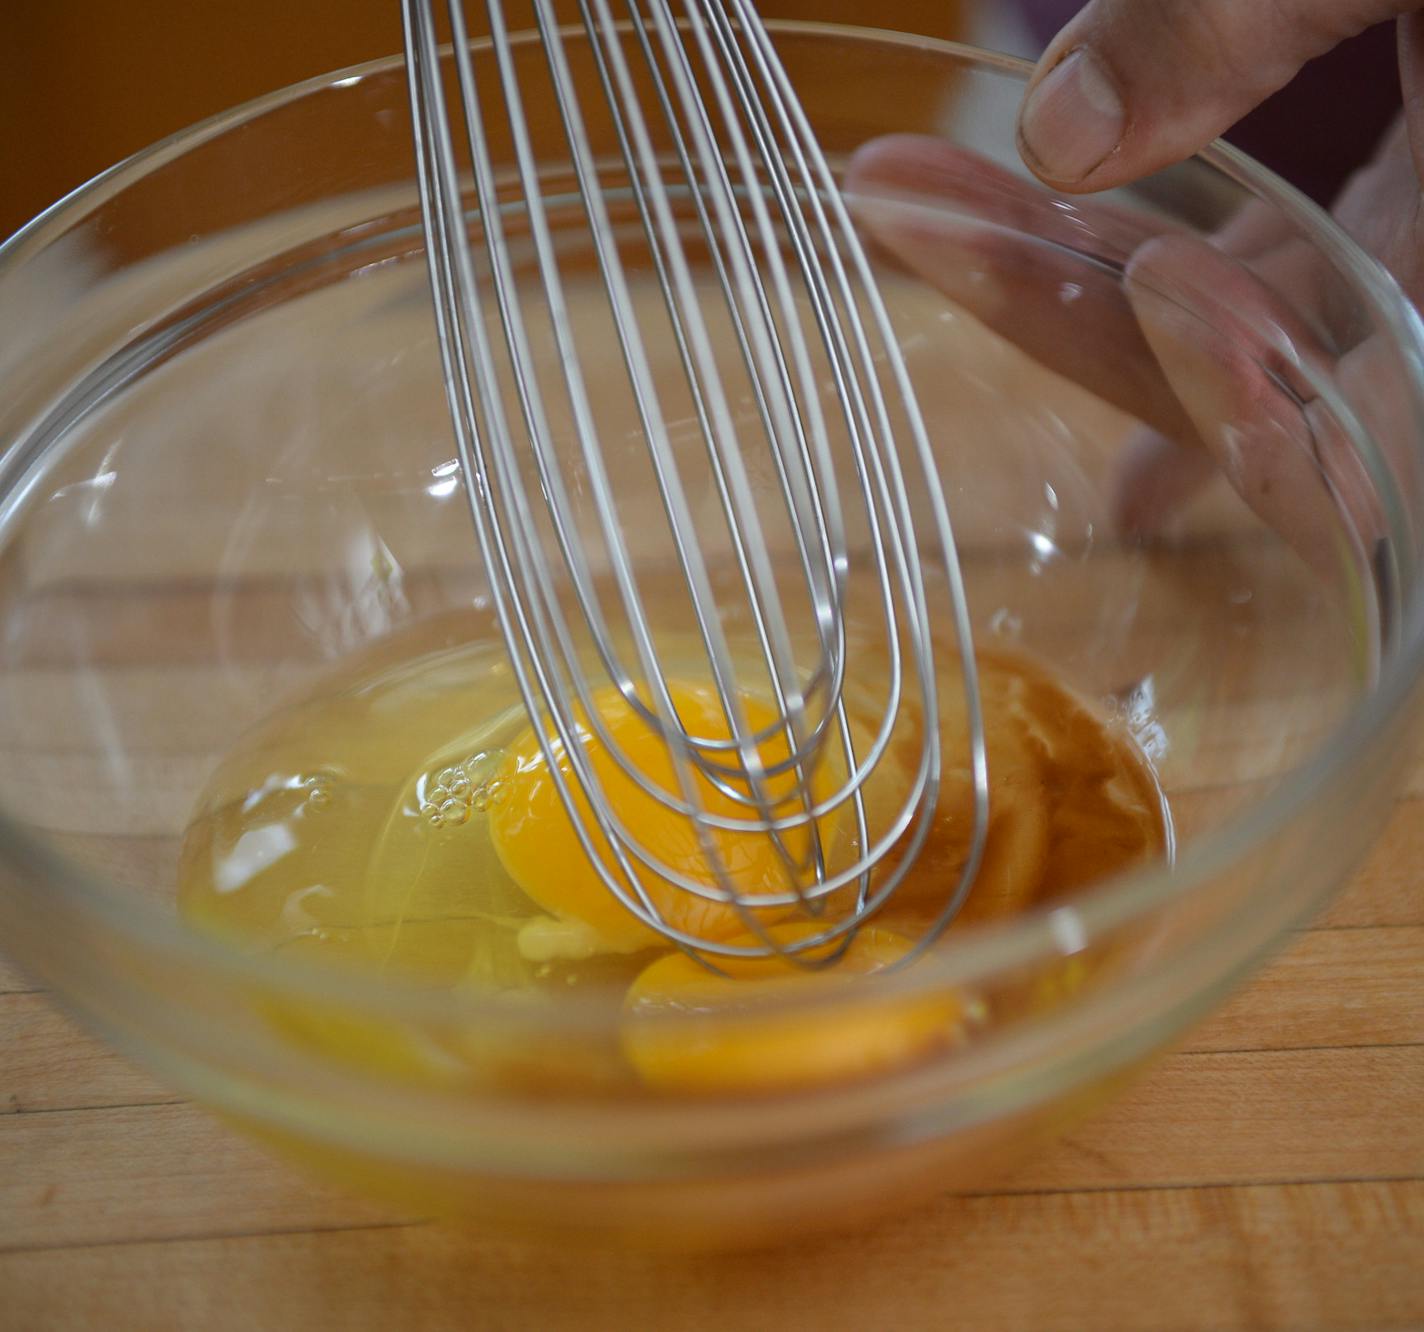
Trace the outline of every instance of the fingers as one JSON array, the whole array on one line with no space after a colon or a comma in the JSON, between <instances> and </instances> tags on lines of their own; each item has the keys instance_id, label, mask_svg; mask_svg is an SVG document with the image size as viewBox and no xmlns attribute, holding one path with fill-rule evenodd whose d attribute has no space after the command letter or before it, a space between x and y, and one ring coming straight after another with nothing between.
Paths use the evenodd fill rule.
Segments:
<instances>
[{"instance_id":1,"label":"fingers","mask_svg":"<svg viewBox=\"0 0 1424 1332\"><path fill-rule=\"evenodd\" d=\"M1400 70L1404 109L1404 119L1411 151L1416 181L1424 181L1424 14L1416 9L1402 17L1398 26Z\"/></svg>"},{"instance_id":2,"label":"fingers","mask_svg":"<svg viewBox=\"0 0 1424 1332\"><path fill-rule=\"evenodd\" d=\"M1413 10L1418 0L1274 0L1270 3L1210 0L1094 0L1054 40L1042 59L1025 99L1019 127L1020 149L1028 166L1047 183L1064 190L1096 190L1118 185L1190 156L1291 80L1306 62L1373 24Z\"/></svg>"},{"instance_id":3,"label":"fingers","mask_svg":"<svg viewBox=\"0 0 1424 1332\"><path fill-rule=\"evenodd\" d=\"M1415 303L1424 300L1424 235L1420 221L1421 179L1419 163L1424 162L1424 88L1416 97L1406 93L1405 109L1392 131L1385 135L1372 161L1361 168L1347 184L1335 206L1334 216L1360 245L1384 264ZM1411 56L1406 51L1401 62L1407 88L1412 81L1410 75ZM1401 37L1411 28L1418 30L1424 25L1416 20L1401 25Z\"/></svg>"},{"instance_id":4,"label":"fingers","mask_svg":"<svg viewBox=\"0 0 1424 1332\"><path fill-rule=\"evenodd\" d=\"M1361 470L1358 447L1320 394L1330 384L1353 404L1378 403L1364 427L1378 439L1409 438L1409 419L1373 381L1390 382L1388 364L1379 374L1377 339L1331 311L1330 268L1280 213L1248 206L1211 241L1175 231L1132 211L1058 197L970 152L933 138L900 136L868 144L853 160L846 176L847 201L881 247L1035 359L1144 423L1124 452L1114 503L1120 531L1143 538L1158 533L1221 471L1252 508L1327 577L1338 573L1342 533L1352 528L1366 542L1385 529L1374 480Z\"/></svg>"},{"instance_id":5,"label":"fingers","mask_svg":"<svg viewBox=\"0 0 1424 1332\"><path fill-rule=\"evenodd\" d=\"M1391 523L1385 498L1392 495L1405 513L1414 511L1421 488L1419 456L1419 418L1406 387L1408 381L1397 349L1386 335L1374 334L1337 361L1333 376L1337 393L1356 420L1349 432L1324 401L1318 400L1307 407L1323 469L1339 501L1363 539L1370 541L1389 534Z\"/></svg>"},{"instance_id":6,"label":"fingers","mask_svg":"<svg viewBox=\"0 0 1424 1332\"><path fill-rule=\"evenodd\" d=\"M1163 223L1101 204L1077 205L1053 196L969 151L927 136L895 136L875 141L856 154L846 173L845 192L857 216L884 249L1031 357L1169 437L1191 439L1193 428L1151 353L1123 289L1121 271L1142 243L1162 233Z\"/></svg>"},{"instance_id":7,"label":"fingers","mask_svg":"<svg viewBox=\"0 0 1424 1332\"><path fill-rule=\"evenodd\" d=\"M1287 298L1316 347L1339 357L1332 376L1363 418L1362 425L1384 450L1387 467L1409 495L1417 491L1410 441L1414 438L1405 404L1397 401L1399 372L1387 362L1385 343L1359 313L1329 259L1278 212L1264 206L1247 208L1216 237L1218 248L1243 260L1270 287L1276 306ZM1421 242L1419 168L1424 159L1424 16L1413 14L1400 22L1406 109L1395 128L1385 136L1373 160L1349 181L1334 210L1341 225L1367 250L1382 260L1414 301L1424 297L1424 246ZM1125 529L1142 537L1158 532L1190 496L1191 461L1164 440L1135 445L1125 456L1116 505ZM1303 412L1317 458L1341 508L1366 541L1386 530L1376 483L1361 472L1359 450L1317 398Z\"/></svg>"},{"instance_id":8,"label":"fingers","mask_svg":"<svg viewBox=\"0 0 1424 1332\"><path fill-rule=\"evenodd\" d=\"M1325 574L1338 565L1342 517L1361 534L1377 532L1380 517L1371 505L1369 484L1356 470L1352 445L1321 398L1321 388L1337 379L1337 364L1303 318L1285 306L1271 287L1230 257L1193 238L1171 237L1149 242L1134 259L1128 274L1128 294L1150 346L1215 462L1239 494L1266 524L1282 534L1308 562ZM1123 486L1158 490L1180 479L1182 459L1165 463L1160 451L1138 464ZM1130 490L1123 498L1128 505L1145 502Z\"/></svg>"}]
</instances>

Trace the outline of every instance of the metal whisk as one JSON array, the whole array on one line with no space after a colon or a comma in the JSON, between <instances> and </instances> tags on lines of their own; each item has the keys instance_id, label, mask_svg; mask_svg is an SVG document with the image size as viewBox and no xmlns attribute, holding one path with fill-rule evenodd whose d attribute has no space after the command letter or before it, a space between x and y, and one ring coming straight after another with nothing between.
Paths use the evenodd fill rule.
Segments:
<instances>
[{"instance_id":1,"label":"metal whisk","mask_svg":"<svg viewBox=\"0 0 1424 1332\"><path fill-rule=\"evenodd\" d=\"M447 396L477 537L512 671L581 845L611 893L647 925L715 968L715 958L781 953L806 966L827 966L905 879L932 826L943 770L936 652L955 654L963 690L974 825L967 856L920 945L928 944L958 911L981 862L989 814L984 732L965 593L949 513L928 438L880 293L827 161L751 0L629 0L577 0L581 23L561 28L550 0L533 0L538 39L510 36L501 0L485 0L490 38L471 47L459 0L448 6L451 46L442 64L432 0L402 0L421 204ZM606 747L624 775L690 828L708 872L691 876L659 860L616 806L588 754L588 738ZM661 785L617 745L594 700L610 682L666 749L676 781ZM701 734L681 714L669 686L670 657L688 643L726 721L719 734ZM742 941L701 936L667 919L663 884L740 913ZM763 837L775 853L781 882L750 892L728 863L726 835ZM847 703L868 622L876 634L876 709L868 725ZM893 746L903 791L872 799ZM766 923L793 910L813 925L790 933ZM935 624L953 627L953 646L936 641ZM752 725L750 699L774 720Z\"/></svg>"}]
</instances>

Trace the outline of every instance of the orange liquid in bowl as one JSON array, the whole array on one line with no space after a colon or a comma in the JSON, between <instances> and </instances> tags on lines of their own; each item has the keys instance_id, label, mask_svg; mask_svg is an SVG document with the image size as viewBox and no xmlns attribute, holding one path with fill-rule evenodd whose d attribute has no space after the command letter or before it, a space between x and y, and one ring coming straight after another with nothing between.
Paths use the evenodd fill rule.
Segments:
<instances>
[{"instance_id":1,"label":"orange liquid in bowl","mask_svg":"<svg viewBox=\"0 0 1424 1332\"><path fill-rule=\"evenodd\" d=\"M901 961L937 914L969 851L973 790L957 659L948 652L942 689L943 778L926 845L888 905L831 968L806 971L780 959L728 961L716 976L683 955L619 904L585 856L497 644L486 643L349 668L248 736L215 772L184 842L179 904L193 927L245 947L370 976L549 1008L605 1001L610 1030L555 1068L547 1055L510 1060L526 1083L624 1086L685 1095L776 1093L872 1076L944 1052L992 1017L978 995L857 1002L856 983ZM1149 765L1134 743L1039 666L996 651L979 658L992 790L984 862L960 918L965 924L1020 913L1165 852L1165 809ZM669 789L674 778L664 743L611 687L592 695L603 726L581 724L576 733L616 815L658 860L696 881L718 881L686 818L665 808L612 760L605 734L646 779ZM434 1053L362 1016L299 1011L286 1004L272 1018L295 1041L382 1076L449 1082L486 1076L479 1041L446 1032ZM672 924L709 940L752 942L744 915L646 874L648 893ZM783 863L764 834L716 832L716 855L742 894L777 890ZM871 833L893 816L920 755L920 737L911 717L864 790ZM727 733L721 707L708 685L688 674L672 680L672 699L689 728L713 741ZM844 809L823 815L819 832L833 867L860 851ZM810 928L792 907L759 912L759 924L793 941ZM851 697L852 725L869 735L876 719L871 702ZM774 714L763 699L743 699L752 727L764 729ZM817 798L840 783L828 760L811 777ZM783 1000L824 999L835 1005L775 1012ZM782 736L763 742L769 766L787 753ZM702 793L714 811L733 804L709 788Z\"/></svg>"}]
</instances>

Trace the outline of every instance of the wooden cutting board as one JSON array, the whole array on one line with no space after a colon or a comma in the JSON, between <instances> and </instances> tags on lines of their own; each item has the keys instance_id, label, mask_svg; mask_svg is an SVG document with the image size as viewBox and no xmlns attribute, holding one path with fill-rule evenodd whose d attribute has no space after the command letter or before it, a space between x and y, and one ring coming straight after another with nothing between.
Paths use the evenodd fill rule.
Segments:
<instances>
[{"instance_id":1,"label":"wooden cutting board","mask_svg":"<svg viewBox=\"0 0 1424 1332\"><path fill-rule=\"evenodd\" d=\"M81 1034L16 972L0 965L0 1328L7 1332L71 1329L547 1329L967 1328L976 1330L1424 1328L1424 770L1408 789L1371 861L1345 894L1240 997L1197 1031L1133 1093L993 1190L951 1198L862 1234L773 1253L714 1259L579 1254L521 1248L386 1213L301 1179Z\"/></svg>"},{"instance_id":2,"label":"wooden cutting board","mask_svg":"<svg viewBox=\"0 0 1424 1332\"><path fill-rule=\"evenodd\" d=\"M1066 1330L1424 1328L1424 764L1413 775L1367 869L1245 992L1196 1032L1128 1097L990 1190L951 1198L862 1234L749 1257L679 1259L540 1251L475 1237L355 1202L291 1172L75 1031L17 972L0 967L0 1332L270 1329L625 1329L1062 1329ZM35 524L25 576L53 581L23 662L12 663L0 712L0 785L9 809L47 772L33 747L54 759L48 780L74 786L70 765L98 740L76 729L66 611L86 627L86 652L115 668L107 683L129 719L148 713L147 749L131 755L157 831L182 829L196 780L176 759L204 755L251 709L266 710L281 679L215 668L211 605L201 585L222 558L194 533L231 512L220 486L246 484L217 472L186 484L175 472L175 502L105 510L103 583L88 591L66 545ZM1255 736L1308 735L1307 718L1275 689L1245 687L1229 716ZM261 578L241 597L229 591L224 622L258 659L274 620ZM93 789L84 812L95 833L146 829L130 796L112 811ZM1085 412L1093 405L1034 374L1029 400ZM272 547L288 563L325 559L323 528L303 520L308 546ZM208 434L204 467L255 465L245 451ZM1151 611L1180 636L1182 608L1163 585ZM1044 590L1072 610L1075 584L1069 564ZM159 888L172 879L133 865L120 877ZM1109 448L1112 435L1103 421L1078 433ZM1271 605L1269 563L1263 556L1257 584ZM962 438L994 441L989 418ZM1295 653L1288 614L1275 641ZM1055 623L1047 601L1028 620ZM185 458L181 439L162 458Z\"/></svg>"},{"instance_id":3,"label":"wooden cutting board","mask_svg":"<svg viewBox=\"0 0 1424 1332\"><path fill-rule=\"evenodd\" d=\"M1424 1329L1424 771L1407 790L1372 860L1348 891L1250 987L1123 1100L991 1191L951 1198L865 1233L763 1255L685 1259L547 1252L482 1239L355 1202L295 1175L81 1034L15 971L0 963L0 1329L6 1332L76 1329L558 1329L1049 1329ZM103 6L65 2L16 7L10 47L26 55L8 81L22 151L0 198L0 233L112 157L241 95L394 47L393 6L348 4L334 27L326 3ZM159 31L166 65L195 71L187 100L155 110L142 98ZM269 8L284 14L283 60L248 68L272 44ZM43 44L84 65L60 80ZM340 38L316 53L304 27ZM217 42L228 55L216 77L206 54ZM20 111L42 117L46 134L26 132ZM61 86L90 88L87 102L57 94Z\"/></svg>"}]
</instances>

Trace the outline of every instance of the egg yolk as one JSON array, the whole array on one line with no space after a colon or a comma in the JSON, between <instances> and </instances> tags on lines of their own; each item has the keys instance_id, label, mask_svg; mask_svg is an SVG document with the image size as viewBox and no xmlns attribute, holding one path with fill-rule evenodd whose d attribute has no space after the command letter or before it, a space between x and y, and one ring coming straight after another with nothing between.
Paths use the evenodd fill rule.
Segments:
<instances>
[{"instance_id":1,"label":"egg yolk","mask_svg":"<svg viewBox=\"0 0 1424 1332\"><path fill-rule=\"evenodd\" d=\"M904 958L913 946L911 939L872 925L859 931L841 958L826 970L809 970L781 956L713 959L725 975L714 974L685 954L669 954L647 966L634 982L625 1002L621 1042L624 1054L646 1084L663 1090L704 1094L774 1092L826 1084L902 1067L955 1041L962 1033L965 1009L958 995L948 990L902 995L847 995L845 991ZM823 928L811 921L773 925L768 932L782 944L804 939ZM834 1007L800 1007L801 1001L835 1000ZM749 935L737 942L756 943Z\"/></svg>"},{"instance_id":2,"label":"egg yolk","mask_svg":"<svg viewBox=\"0 0 1424 1332\"><path fill-rule=\"evenodd\" d=\"M632 952L667 942L620 903L584 850L532 727L512 744L497 775L498 793L490 808L490 835L502 865L524 892L556 919L528 926L520 945L553 956L587 956L597 952ZM580 717L576 732L597 785L625 829L652 859L693 881L716 888L719 878L690 819L647 792L623 769L595 730ZM736 892L747 897L787 891L794 872L786 863L806 861L812 831L804 826L783 831L781 848L765 832L713 829L710 834L716 856ZM613 747L657 789L675 794L680 790L669 746L614 686L595 692L590 699ZM704 899L653 872L630 855L647 895L668 925L701 939L722 940L748 930L744 914L733 904ZM670 681L669 694L687 733L714 742L731 737L721 702L712 686ZM559 740L550 746L605 865L616 866ZM756 812L719 790L701 773L693 777L707 813L749 820ZM789 771L766 778L767 792L783 815L793 814L797 775ZM742 698L748 726L759 734L774 725L778 714L764 702ZM784 761L790 751L785 736L779 732L763 741L758 752L768 768ZM822 764L809 783L814 798L822 798L831 786ZM771 921L786 912L763 908L758 919ZM830 836L834 815L827 815L820 828L823 839Z\"/></svg>"}]
</instances>

